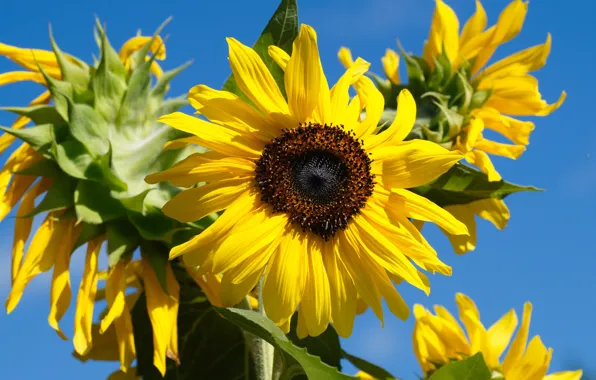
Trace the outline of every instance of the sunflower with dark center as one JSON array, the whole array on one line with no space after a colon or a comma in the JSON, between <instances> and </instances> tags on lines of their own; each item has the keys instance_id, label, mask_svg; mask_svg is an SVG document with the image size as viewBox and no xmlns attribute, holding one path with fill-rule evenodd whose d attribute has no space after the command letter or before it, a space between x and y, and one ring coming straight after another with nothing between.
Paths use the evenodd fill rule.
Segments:
<instances>
[{"instance_id":1,"label":"sunflower with dark center","mask_svg":"<svg viewBox=\"0 0 596 380\"><path fill-rule=\"evenodd\" d=\"M386 301L392 313L405 320L410 309L394 287L397 282L405 281L429 293L429 282L422 270L450 275L452 269L440 261L435 252L410 220L430 221L455 234L467 234L466 227L443 209L406 189L428 183L446 171L463 157L459 152L447 150L433 142L417 140L404 142L415 121L416 105L407 89L398 96L399 112L390 126L380 134L378 126L384 107L384 98L365 74L370 64L359 58L330 90L321 65L315 30L303 24L290 55L275 46L269 46L269 54L285 72L286 100L266 66L254 50L232 38L228 39L230 64L238 86L256 107L252 106L233 94L200 85L189 90L189 101L208 121L177 112L160 118L161 122L194 135L170 143L166 149L175 149L190 144L202 145L210 151L190 156L166 171L147 176L146 181L154 183L166 180L189 189L180 193L163 207L164 214L183 222L197 221L215 212L225 210L214 223L198 236L172 249L171 259L182 255L185 263L198 269L198 274L215 275L221 277L220 298L224 305L236 305L254 288L263 275L263 301L267 316L288 332L291 316L299 310L297 332L300 337L320 335L331 321L340 335L345 337L351 334L359 300L367 304L383 321L382 298ZM348 91L353 84L359 94L351 99Z\"/></svg>"}]
</instances>

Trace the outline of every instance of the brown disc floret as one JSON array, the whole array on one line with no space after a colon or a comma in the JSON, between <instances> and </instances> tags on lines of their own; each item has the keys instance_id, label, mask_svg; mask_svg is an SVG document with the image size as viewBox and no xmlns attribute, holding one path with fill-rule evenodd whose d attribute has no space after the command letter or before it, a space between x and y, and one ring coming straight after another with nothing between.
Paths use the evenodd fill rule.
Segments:
<instances>
[{"instance_id":1,"label":"brown disc floret","mask_svg":"<svg viewBox=\"0 0 596 380\"><path fill-rule=\"evenodd\" d=\"M270 205L276 213L285 212L291 221L301 226L303 230L317 234L326 240L333 236L338 229L345 230L350 219L360 211L373 191L375 177L370 172L371 160L358 140L341 126L330 126L310 123L294 129L284 130L282 134L266 145L256 165L256 179L262 201Z\"/></svg>"}]
</instances>

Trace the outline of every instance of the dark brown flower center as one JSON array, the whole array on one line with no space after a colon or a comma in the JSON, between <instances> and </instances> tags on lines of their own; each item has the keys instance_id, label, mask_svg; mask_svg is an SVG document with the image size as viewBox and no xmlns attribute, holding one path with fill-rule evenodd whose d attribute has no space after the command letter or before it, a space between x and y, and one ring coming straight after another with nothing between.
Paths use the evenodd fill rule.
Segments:
<instances>
[{"instance_id":1,"label":"dark brown flower center","mask_svg":"<svg viewBox=\"0 0 596 380\"><path fill-rule=\"evenodd\" d=\"M346 228L350 219L360 211L373 191L375 177L370 172L371 160L358 141L341 126L324 126L320 124L308 124L289 130L284 130L282 134L266 145L256 165L256 179L262 201L272 206L274 212L285 212L293 222L300 225L304 231L312 232L327 240L334 235L337 230Z\"/></svg>"}]
</instances>

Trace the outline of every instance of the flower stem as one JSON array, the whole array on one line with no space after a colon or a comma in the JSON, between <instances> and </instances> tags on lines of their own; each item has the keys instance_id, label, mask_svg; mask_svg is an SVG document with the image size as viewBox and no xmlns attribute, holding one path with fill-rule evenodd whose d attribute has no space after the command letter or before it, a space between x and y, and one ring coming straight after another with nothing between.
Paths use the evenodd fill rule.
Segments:
<instances>
[{"instance_id":1,"label":"flower stem","mask_svg":"<svg viewBox=\"0 0 596 380\"><path fill-rule=\"evenodd\" d=\"M264 340L250 333L245 332L245 338L252 354L257 380L272 380L273 376L274 351L274 347ZM266 315L263 304L263 293L262 289L263 285L263 278L261 278L257 287L258 293L258 300L259 304L257 312L265 317Z\"/></svg>"}]
</instances>

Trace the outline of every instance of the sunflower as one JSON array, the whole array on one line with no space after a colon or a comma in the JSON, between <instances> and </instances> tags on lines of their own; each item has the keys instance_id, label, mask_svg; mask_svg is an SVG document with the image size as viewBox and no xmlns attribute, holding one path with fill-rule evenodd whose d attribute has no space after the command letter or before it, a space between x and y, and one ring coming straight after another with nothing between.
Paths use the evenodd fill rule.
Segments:
<instances>
[{"instance_id":1,"label":"sunflower","mask_svg":"<svg viewBox=\"0 0 596 380\"><path fill-rule=\"evenodd\" d=\"M458 322L444 307L435 305L435 314L420 305L414 305L415 323L413 337L414 351L425 375L429 375L443 365L455 360L460 360L481 351L490 370L500 374L508 380L549 379L556 380L579 380L582 375L582 370L562 372L546 375L552 356L552 349L545 347L539 336L534 336L527 345L532 306L528 301L524 306L521 325L516 334L515 338L511 339L518 324L516 312L512 309L489 328L485 328L480 319L480 314L473 301L464 294L458 293L456 299L459 311L459 317L467 332L467 336ZM509 349L501 362L500 358L508 345Z\"/></svg>"},{"instance_id":2,"label":"sunflower","mask_svg":"<svg viewBox=\"0 0 596 380\"><path fill-rule=\"evenodd\" d=\"M331 320L341 336L350 336L357 307L358 295L382 321L381 299L385 299L391 311L404 320L410 311L392 283L404 280L429 293L427 277L415 267L450 276L451 268L440 261L436 253L413 226L409 218L433 221L454 234L467 234L466 227L441 208L405 189L430 182L461 159L461 154L427 141L402 141L414 123L416 106L410 93L404 90L399 96L400 111L388 129L379 134L375 134L384 105L383 98L370 79L362 76L370 65L361 59L354 68L347 70L331 89L323 72L318 50L316 33L310 26L302 25L291 55L272 45L268 52L284 71L286 100L269 70L255 51L232 38L227 38L232 72L239 87L255 107L231 93L199 85L189 90L189 101L208 121L177 112L161 117L158 121L194 135L173 143L179 146L190 143L209 148L208 152L195 154L169 169L146 177L149 184L169 180L175 185L190 187L165 204L162 212L179 221L196 221L215 212L225 210L214 223L198 236L172 249L170 259L183 255L186 265L199 268L199 274L221 274L221 301L226 306L238 304L263 278L262 293L266 315L287 331L291 316L299 308L298 336L321 335ZM348 89L356 80L362 83L360 94L350 100ZM364 107L367 116L359 118Z\"/></svg>"},{"instance_id":3,"label":"sunflower","mask_svg":"<svg viewBox=\"0 0 596 380\"><path fill-rule=\"evenodd\" d=\"M70 258L79 248L86 249L84 270L76 299L73 342L75 351L81 358L98 349L106 333L116 342L115 352L122 372L127 372L136 355L130 310L139 296L126 294L129 288L143 289L147 300L147 307L153 329L156 367L164 374L166 357L177 359L177 330L178 286L170 263L159 269L165 276L165 289L160 285L145 246L165 245L144 238L129 216L146 213L148 203L133 205L130 201L142 193L149 199L149 193L157 188L148 188L142 179L148 173L141 171L147 167L165 167L160 161L175 162L177 155L153 157L152 146L157 146L155 154L160 154L170 128L155 123L155 117L183 106L187 101L164 99L169 82L181 68L164 74L156 60L166 59L162 37L137 36L129 39L117 53L109 43L99 22L96 30L101 53L94 66L61 51L52 39L52 51L21 48L0 43L0 54L28 70L0 73L0 85L31 80L48 89L25 107L6 108L20 115L0 138L0 152L6 150L17 137L24 141L10 155L0 173L0 221L16 208L11 271L12 286L6 304L7 313L14 312L31 280L41 273L53 270L51 281L49 323L62 339L68 339L59 323L68 310L71 302ZM94 303L106 300L108 307L99 324L93 324ZM99 256L103 246L108 248L109 268L102 272L99 267ZM148 162L136 151L128 152L138 141L152 157ZM133 252L141 245L141 260L132 261ZM37 230L33 231L34 217L43 218Z\"/></svg>"},{"instance_id":4,"label":"sunflower","mask_svg":"<svg viewBox=\"0 0 596 380\"><path fill-rule=\"evenodd\" d=\"M437 0L428 40L425 44L423 56L432 69L442 53L447 57L454 72L463 64L468 64L467 77L476 93L483 93L486 97L482 105L470 111L470 122L454 139L454 148L465 153L466 160L488 174L489 181L499 181L501 177L493 166L488 154L517 159L524 151L529 142L529 136L535 126L532 122L519 120L513 117L522 116L546 116L561 106L566 96L565 91L553 105L543 100L538 88L538 80L529 73L539 69L545 65L551 48L551 37L549 33L545 43L515 53L484 68L498 47L514 38L521 31L527 11L528 3L521 0L514 0L502 11L495 26L486 29L487 16L480 1L476 0L476 13L468 19L460 34L459 21L454 11L441 0ZM514 144L504 144L484 138L482 133L486 129L499 133Z\"/></svg>"}]
</instances>

